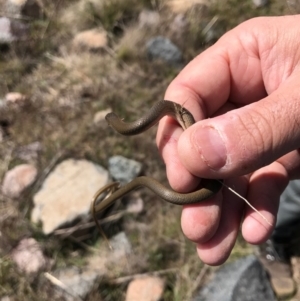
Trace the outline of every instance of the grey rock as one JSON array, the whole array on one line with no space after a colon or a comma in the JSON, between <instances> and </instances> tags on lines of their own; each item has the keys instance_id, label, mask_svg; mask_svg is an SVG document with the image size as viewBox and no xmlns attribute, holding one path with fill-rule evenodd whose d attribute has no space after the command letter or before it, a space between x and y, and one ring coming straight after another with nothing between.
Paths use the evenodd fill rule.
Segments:
<instances>
[{"instance_id":1,"label":"grey rock","mask_svg":"<svg viewBox=\"0 0 300 301\"><path fill-rule=\"evenodd\" d=\"M68 294L72 296L77 297L84 299L91 290L95 283L98 278L98 274L94 271L90 270L82 270L79 268L74 266L54 272L54 276L62 283L64 288ZM66 295L66 299L70 299L68 295Z\"/></svg>"},{"instance_id":2,"label":"grey rock","mask_svg":"<svg viewBox=\"0 0 300 301\"><path fill-rule=\"evenodd\" d=\"M131 181L138 176L141 172L142 168L142 164L139 162L129 159L126 158L122 156L114 156L108 159L108 168L110 173L113 178L122 183L127 183Z\"/></svg>"},{"instance_id":3,"label":"grey rock","mask_svg":"<svg viewBox=\"0 0 300 301\"><path fill-rule=\"evenodd\" d=\"M121 232L109 239L109 244L112 248L110 250L105 242L99 246L98 251L92 254L87 259L87 270L93 271L97 273L97 275L102 276L108 274L111 269L115 270L117 269L123 272L131 266L135 261L128 260L132 254L132 246L128 238L124 232Z\"/></svg>"},{"instance_id":4,"label":"grey rock","mask_svg":"<svg viewBox=\"0 0 300 301\"><path fill-rule=\"evenodd\" d=\"M246 257L225 265L217 271L212 281L203 288L193 301L209 301L213 300L232 301L276 301L275 297L266 273L261 264L255 256L251 255Z\"/></svg>"},{"instance_id":5,"label":"grey rock","mask_svg":"<svg viewBox=\"0 0 300 301\"><path fill-rule=\"evenodd\" d=\"M132 250L132 248L131 244L126 235L125 232L121 232L111 238L110 240L110 244L113 250L111 253L111 256L115 257L115 259L122 257L126 257L125 256L130 254Z\"/></svg>"},{"instance_id":6,"label":"grey rock","mask_svg":"<svg viewBox=\"0 0 300 301\"><path fill-rule=\"evenodd\" d=\"M178 47L172 43L169 39L166 38L161 36L157 36L157 37L151 39L146 43L146 47L148 55L151 59L160 59L172 65L177 65L181 63L182 61L182 54Z\"/></svg>"},{"instance_id":7,"label":"grey rock","mask_svg":"<svg viewBox=\"0 0 300 301\"><path fill-rule=\"evenodd\" d=\"M268 0L252 0L254 5L257 7L263 7L267 5L268 4Z\"/></svg>"},{"instance_id":8,"label":"grey rock","mask_svg":"<svg viewBox=\"0 0 300 301\"><path fill-rule=\"evenodd\" d=\"M107 184L109 180L108 172L103 167L86 160L79 160L69 159L60 163L49 175L44 182L40 190L33 196L34 206L31 216L32 222L37 223L41 221L43 225L42 229L45 234L49 234L62 226L87 217L90 211L90 205L92 198L98 189Z\"/></svg>"}]
</instances>

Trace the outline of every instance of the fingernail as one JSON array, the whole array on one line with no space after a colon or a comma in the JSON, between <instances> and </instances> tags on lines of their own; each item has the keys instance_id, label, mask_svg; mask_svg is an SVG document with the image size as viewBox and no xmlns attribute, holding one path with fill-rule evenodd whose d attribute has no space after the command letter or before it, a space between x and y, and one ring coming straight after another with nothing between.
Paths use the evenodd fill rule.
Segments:
<instances>
[{"instance_id":1,"label":"fingernail","mask_svg":"<svg viewBox=\"0 0 300 301\"><path fill-rule=\"evenodd\" d=\"M204 128L197 129L194 133L192 137L195 145L199 152L204 162L212 169L217 170L221 168L226 164L227 158L227 151L223 140L219 133L215 128L211 127L202 127Z\"/></svg>"}]
</instances>

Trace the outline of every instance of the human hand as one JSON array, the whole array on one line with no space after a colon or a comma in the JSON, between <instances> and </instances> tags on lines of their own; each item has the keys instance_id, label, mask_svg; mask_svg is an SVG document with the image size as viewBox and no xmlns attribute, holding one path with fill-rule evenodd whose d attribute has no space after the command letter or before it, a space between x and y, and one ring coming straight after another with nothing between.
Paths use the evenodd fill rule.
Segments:
<instances>
[{"instance_id":1,"label":"human hand","mask_svg":"<svg viewBox=\"0 0 300 301\"><path fill-rule=\"evenodd\" d=\"M298 149L300 145L300 30L299 26L300 16L287 17L257 18L247 21L224 35L218 42L191 61L172 82L166 91L165 98L182 104L192 113L197 122L184 132L171 118L166 117L160 122L157 137L157 143L166 165L168 178L173 189L182 192L188 192L196 188L201 178L226 179L226 184L248 199L274 226L269 225L240 199L225 189L213 199L198 204L184 207L181 221L184 234L196 244L199 257L207 264L216 265L223 263L228 257L233 247L242 221L242 234L246 241L253 244L260 244L269 237L275 225L280 195L290 180L300 176L300 158Z\"/></svg>"}]
</instances>

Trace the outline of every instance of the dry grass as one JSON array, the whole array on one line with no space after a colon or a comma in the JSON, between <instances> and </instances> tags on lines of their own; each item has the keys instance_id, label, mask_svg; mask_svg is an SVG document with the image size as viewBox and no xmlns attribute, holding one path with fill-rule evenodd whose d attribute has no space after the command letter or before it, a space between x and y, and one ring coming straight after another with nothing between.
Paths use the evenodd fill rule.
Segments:
<instances>
[{"instance_id":1,"label":"dry grass","mask_svg":"<svg viewBox=\"0 0 300 301\"><path fill-rule=\"evenodd\" d=\"M9 125L9 135L0 145L0 179L8 169L22 162L16 155L17 148L35 141L40 141L44 149L35 162L40 171L42 181L54 164L68 157L88 159L106 166L110 156L119 154L144 162L144 173L166 183L163 164L156 149L154 129L138 137L122 138L104 124L94 125L92 121L95 113L100 110L110 108L129 121L147 111L150 105L163 97L166 87L179 70L159 62L149 62L145 53L144 45L148 38L158 34L171 38L182 50L186 62L213 43L220 35L244 20L258 15L280 15L290 12L285 1L275 0L264 9L254 9L252 1L224 0L213 1L210 7L198 4L193 6L181 6L186 1L148 0L89 0L45 1L45 19L28 21L30 32L28 40L0 49L0 100L7 92L18 91L28 96L29 100L26 106L18 107L9 106L1 110L0 121L6 120ZM188 300L212 271L204 267L196 255L195 246L184 238L180 228L180 208L162 203L146 190L141 193L146 205L144 213L138 216L124 215L122 220L107 229L108 235L123 229L133 245L134 258L127 269L121 270L116 269L88 296L87 300L123 300L128 282L134 274L157 273L166 279L167 286L163 300ZM23 237L32 236L40 242L46 255L54 260L56 268L72 265L83 266L88 253L103 243L96 237L81 244L68 239L62 240L55 236L45 237L37 226L30 223L29 216L32 205L32 196L37 188L37 184L23 196L22 202L14 201L0 195L0 256L0 296L11 295L13 300L62 300L61 296L54 293L53 287L42 275L32 279L17 271L8 256L9 252ZM110 42L106 50L101 52L75 51L72 47L72 40L79 31L97 27L107 29ZM160 15L160 22L151 29L141 29L137 27L138 16L142 9L156 10ZM187 22L179 35L175 33L171 25L177 13L171 11L170 7L176 3ZM232 258L247 254L253 250L240 239L235 247ZM207 41L204 34L209 26L213 26L215 37ZM217 16L216 22L210 23Z\"/></svg>"}]
</instances>

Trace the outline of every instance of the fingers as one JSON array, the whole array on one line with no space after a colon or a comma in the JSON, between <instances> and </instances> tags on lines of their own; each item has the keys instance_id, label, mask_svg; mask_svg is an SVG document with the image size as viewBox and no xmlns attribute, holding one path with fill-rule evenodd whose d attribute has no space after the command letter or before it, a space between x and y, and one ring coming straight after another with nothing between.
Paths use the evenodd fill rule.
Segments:
<instances>
[{"instance_id":1,"label":"fingers","mask_svg":"<svg viewBox=\"0 0 300 301\"><path fill-rule=\"evenodd\" d=\"M277 162L272 163L272 164L253 173L249 181L248 199L251 203L272 225L267 224L258 213L247 206L245 213L245 219L243 223L242 230L243 237L250 243L257 244L264 242L271 234L276 224L276 216L279 204L280 195L283 192L289 181L288 174L284 166Z\"/></svg>"},{"instance_id":2,"label":"fingers","mask_svg":"<svg viewBox=\"0 0 300 301\"><path fill-rule=\"evenodd\" d=\"M164 133L164 134L160 136L159 147L161 154L165 161L166 165L166 173L170 183L173 189L179 192L190 192L198 186L200 180L196 177L191 174L182 164L179 158L178 153L178 148L177 146L179 138L183 131L171 118L166 118L165 122L161 129Z\"/></svg>"},{"instance_id":3,"label":"fingers","mask_svg":"<svg viewBox=\"0 0 300 301\"><path fill-rule=\"evenodd\" d=\"M284 85L271 95L260 101L244 107L229 112L223 115L213 118L201 121L186 130L181 136L178 142L178 155L182 163L191 174L201 177L222 178L247 174L269 164L289 152L300 147L300 133L299 129L300 119L300 90L297 78Z\"/></svg>"},{"instance_id":4,"label":"fingers","mask_svg":"<svg viewBox=\"0 0 300 301\"><path fill-rule=\"evenodd\" d=\"M197 244L197 252L202 261L210 265L218 265L223 263L228 257L234 245L243 213L244 203L235 195L225 188L224 188L221 195L211 203L211 206L205 206L208 204L201 204L188 208L184 208L182 215L182 228L185 235ZM230 180L227 184L231 186L235 185L238 189L238 193L245 194L246 192L246 182L241 179L237 180ZM222 199L226 201L221 206Z\"/></svg>"},{"instance_id":5,"label":"fingers","mask_svg":"<svg viewBox=\"0 0 300 301\"><path fill-rule=\"evenodd\" d=\"M250 179L244 177L227 180L226 184L248 200L259 212L259 214L251 208L240 198L224 187L222 193L212 200L192 206L184 208L182 215L182 228L185 235L191 240L197 244L197 252L202 261L210 265L219 265L226 261L234 246L243 216L242 231L243 236L246 241L253 244L259 244L266 240L271 234L276 222L276 215L279 203L280 194L281 194L288 182L288 175L284 167L280 164L276 162L263 168L252 175ZM267 222L260 214L261 214L269 221Z\"/></svg>"}]
</instances>

